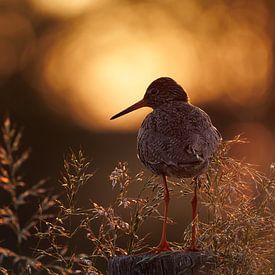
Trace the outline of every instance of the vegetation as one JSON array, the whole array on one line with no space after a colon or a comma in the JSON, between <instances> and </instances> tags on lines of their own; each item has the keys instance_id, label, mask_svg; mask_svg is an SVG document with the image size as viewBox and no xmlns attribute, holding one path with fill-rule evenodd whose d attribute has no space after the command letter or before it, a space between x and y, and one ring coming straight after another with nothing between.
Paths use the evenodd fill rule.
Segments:
<instances>
[{"instance_id":1,"label":"vegetation","mask_svg":"<svg viewBox=\"0 0 275 275\"><path fill-rule=\"evenodd\" d=\"M0 206L0 228L1 232L0 255L0 271L4 274L62 274L100 274L105 272L106 262L110 256L138 253L146 250L146 236L140 236L140 227L149 218L162 218L158 210L163 196L162 188L154 177L145 177L142 172L136 175L130 174L126 163L119 163L110 176L110 186L116 194L114 200L107 206L103 206L97 201L90 201L89 208L82 207L79 198L79 191L93 176L90 165L82 150L76 152L70 151L65 158L60 183L62 193L52 195L46 181L42 180L35 184L26 183L21 175L22 165L29 157L29 150L23 151L21 145L22 132L12 125L10 119L5 119L2 128L2 144L0 148L0 194L3 199ZM200 178L201 185L199 196L200 208L208 214L197 219L200 248L209 252L216 260L216 266L213 272L217 274L274 274L275 239L274 234L275 171L274 164L270 165L270 175L264 175L245 162L228 157L230 148L236 144L245 142L238 137L230 141L224 142L205 175ZM185 196L193 192L190 180L169 183L172 196ZM191 224L186 229L181 240L172 244L175 250L186 248L191 240ZM135 197L130 196L129 188L134 184L140 185L139 192ZM85 247L79 247L78 242L85 239Z\"/></svg>"}]
</instances>

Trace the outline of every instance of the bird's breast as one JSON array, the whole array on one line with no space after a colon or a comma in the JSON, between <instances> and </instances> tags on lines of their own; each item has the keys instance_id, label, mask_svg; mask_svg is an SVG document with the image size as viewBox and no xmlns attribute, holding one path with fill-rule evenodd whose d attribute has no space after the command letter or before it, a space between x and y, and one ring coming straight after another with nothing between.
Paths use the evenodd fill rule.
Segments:
<instances>
[{"instance_id":1,"label":"bird's breast","mask_svg":"<svg viewBox=\"0 0 275 275\"><path fill-rule=\"evenodd\" d=\"M145 118L138 132L137 145L138 157L145 166L154 173L180 177L191 177L201 172L208 165L209 159L213 154L217 148L219 141L215 127L212 124L207 114L198 108L187 103L175 103L166 105L156 109Z\"/></svg>"}]
</instances>

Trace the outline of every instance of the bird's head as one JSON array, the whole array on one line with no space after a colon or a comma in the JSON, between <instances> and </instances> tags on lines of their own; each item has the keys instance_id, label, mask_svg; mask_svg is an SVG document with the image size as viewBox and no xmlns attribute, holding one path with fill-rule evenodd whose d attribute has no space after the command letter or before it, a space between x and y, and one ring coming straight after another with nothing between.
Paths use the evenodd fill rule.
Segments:
<instances>
[{"instance_id":1,"label":"bird's head","mask_svg":"<svg viewBox=\"0 0 275 275\"><path fill-rule=\"evenodd\" d=\"M148 87L145 94L143 99L134 104L121 112L113 116L111 119L114 119L133 111L142 107L150 107L154 109L166 103L173 101L177 101L188 102L188 97L184 89L171 78L167 77L162 77L153 81Z\"/></svg>"},{"instance_id":2,"label":"bird's head","mask_svg":"<svg viewBox=\"0 0 275 275\"><path fill-rule=\"evenodd\" d=\"M151 83L147 89L143 100L147 103L146 107L147 106L154 108L156 108L168 102L175 101L179 101L188 102L188 97L184 89L171 78L167 77L162 77L155 80Z\"/></svg>"}]
</instances>

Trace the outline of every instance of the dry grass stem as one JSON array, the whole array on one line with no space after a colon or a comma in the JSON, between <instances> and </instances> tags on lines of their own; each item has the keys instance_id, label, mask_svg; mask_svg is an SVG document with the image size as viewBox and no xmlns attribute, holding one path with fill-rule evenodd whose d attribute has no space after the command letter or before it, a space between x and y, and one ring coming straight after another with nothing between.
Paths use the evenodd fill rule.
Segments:
<instances>
[{"instance_id":1,"label":"dry grass stem","mask_svg":"<svg viewBox=\"0 0 275 275\"><path fill-rule=\"evenodd\" d=\"M4 274L57 274L104 274L108 258L115 255L127 255L141 252L148 246L147 235L141 235L141 228L147 219L163 219L158 210L163 198L163 191L155 177L146 177L142 172L132 176L126 163L119 162L110 176L109 189L115 194L113 200L106 205L93 199L92 192L90 202L84 203L80 200L81 190L92 178L91 164L82 150L74 151L70 150L64 160L62 174L59 181L61 192L52 196L46 185L46 181L42 180L35 184L26 183L21 175L22 165L28 158L30 150L22 150L21 143L22 131L17 129L7 117L2 124L2 143L0 147L0 191L7 198L0 206L0 228L6 228L6 240L0 248L0 272ZM223 143L208 170L200 179L201 186L199 192L200 214L197 218L199 241L199 246L216 260L216 266L212 274L274 274L275 248L274 216L275 204L275 164L271 164L269 174L265 175L258 171L251 165L229 157L231 147L246 142L238 137L232 140ZM169 184L172 199L181 199L194 191L190 180L172 180ZM173 245L174 249L185 249L191 242L191 224L184 231L181 241L174 240ZM32 211L22 217L21 209L31 205ZM16 245L8 247L10 233L16 238ZM137 195L132 195L133 185L140 187ZM32 247L27 250L22 247Z\"/></svg>"}]
</instances>

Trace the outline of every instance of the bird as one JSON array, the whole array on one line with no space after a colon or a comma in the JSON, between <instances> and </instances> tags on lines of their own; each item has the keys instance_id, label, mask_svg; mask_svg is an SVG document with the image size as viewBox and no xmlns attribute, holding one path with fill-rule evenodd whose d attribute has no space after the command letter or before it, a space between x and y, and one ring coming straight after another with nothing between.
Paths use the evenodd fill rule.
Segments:
<instances>
[{"instance_id":1,"label":"bird","mask_svg":"<svg viewBox=\"0 0 275 275\"><path fill-rule=\"evenodd\" d=\"M164 207L162 231L160 243L153 252L158 253L172 250L170 245L167 240L167 232L168 210L170 198L167 183L167 177L186 178L193 178L195 183L193 198L191 202L192 206L192 234L190 250L197 251L196 229L195 222L197 214L197 188L199 176L205 172L212 158L218 149L222 139L218 130L214 127L208 114L198 107L193 105L189 102L189 98L185 90L176 81L169 77L160 77L152 82L147 88L143 99L111 117L112 120L143 107L149 107L154 110L146 116L138 132L137 141L137 156L144 166L154 174L160 176L164 187Z\"/></svg>"}]
</instances>

